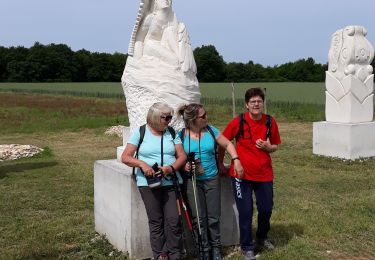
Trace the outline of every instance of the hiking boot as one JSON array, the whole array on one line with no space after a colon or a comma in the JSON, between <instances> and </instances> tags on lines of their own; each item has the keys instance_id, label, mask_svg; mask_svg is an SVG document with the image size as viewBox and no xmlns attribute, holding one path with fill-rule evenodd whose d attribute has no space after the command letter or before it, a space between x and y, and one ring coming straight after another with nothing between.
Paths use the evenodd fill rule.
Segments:
<instances>
[{"instance_id":1,"label":"hiking boot","mask_svg":"<svg viewBox=\"0 0 375 260\"><path fill-rule=\"evenodd\" d=\"M220 260L222 259L221 252L219 247L213 247L212 250L212 259L215 260Z\"/></svg>"},{"instance_id":2,"label":"hiking boot","mask_svg":"<svg viewBox=\"0 0 375 260\"><path fill-rule=\"evenodd\" d=\"M244 259L245 260L256 260L256 258L254 254L254 251L250 250L248 251L243 251Z\"/></svg>"},{"instance_id":3,"label":"hiking boot","mask_svg":"<svg viewBox=\"0 0 375 260\"><path fill-rule=\"evenodd\" d=\"M262 248L264 248L268 250L272 250L276 248L275 247L269 239L263 239L265 240L257 239L256 242L256 246Z\"/></svg>"}]
</instances>

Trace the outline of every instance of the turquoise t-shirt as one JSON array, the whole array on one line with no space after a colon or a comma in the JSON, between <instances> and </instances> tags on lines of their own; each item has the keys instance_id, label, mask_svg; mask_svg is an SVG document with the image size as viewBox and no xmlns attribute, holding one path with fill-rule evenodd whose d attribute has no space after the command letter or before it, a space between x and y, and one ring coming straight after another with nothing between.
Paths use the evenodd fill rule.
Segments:
<instances>
[{"instance_id":1,"label":"turquoise t-shirt","mask_svg":"<svg viewBox=\"0 0 375 260\"><path fill-rule=\"evenodd\" d=\"M200 153L199 150L199 140L194 139L189 137L188 132L184 137L184 141L183 146L187 155L189 152L189 138L190 140L190 152L195 152L195 159L200 158L204 169L204 174L196 177L199 180L204 180L212 178L216 176L218 172L215 157L215 144L214 146L215 141L213 137L207 129L200 141ZM218 129L210 125L211 128L214 134L216 139L219 134L220 133ZM179 136L181 136L181 132L179 132Z\"/></svg>"},{"instance_id":2,"label":"turquoise t-shirt","mask_svg":"<svg viewBox=\"0 0 375 260\"><path fill-rule=\"evenodd\" d=\"M140 146L138 158L139 159L145 162L151 167L155 162L161 167L161 136L157 136L153 135L149 129L149 125L146 125L145 135L142 143ZM168 130L166 130L163 136L163 165L165 166L173 164L176 160L175 153L175 144L181 144L180 136L176 134L174 141L172 136ZM136 176L137 186L148 186L146 178L138 167L136 170ZM140 132L138 127L131 135L128 141L129 144L132 144L138 147L140 136ZM163 177L162 186L168 186L173 185L172 180L167 180ZM177 176L180 184L182 183L182 179L179 172L177 170Z\"/></svg>"}]
</instances>

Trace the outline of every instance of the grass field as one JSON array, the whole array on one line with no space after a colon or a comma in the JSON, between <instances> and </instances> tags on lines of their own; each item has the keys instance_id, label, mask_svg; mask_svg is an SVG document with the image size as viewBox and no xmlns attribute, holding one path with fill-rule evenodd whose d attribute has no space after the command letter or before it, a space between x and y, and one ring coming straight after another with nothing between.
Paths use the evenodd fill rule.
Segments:
<instances>
[{"instance_id":1,"label":"grass field","mask_svg":"<svg viewBox=\"0 0 375 260\"><path fill-rule=\"evenodd\" d=\"M95 233L93 206L93 164L95 160L115 158L115 148L123 143L120 138L103 135L108 126L128 123L123 100L15 93L0 93L0 144L18 143L35 145L48 148L51 152L40 157L0 163L0 259L126 259L126 255L116 251L101 237ZM282 143L279 150L272 156L276 176L275 185L275 206L272 219L270 237L274 240L276 247L275 251L263 253L259 259L375 259L375 227L374 223L375 207L375 159L356 161L345 161L312 155L312 124L305 115L302 120L288 117L292 110L298 110L301 115L308 114L314 119L316 106L273 102L268 107L279 121ZM209 103L207 107L210 121L222 129L231 117L230 107ZM230 259L240 259L237 254Z\"/></svg>"},{"instance_id":2,"label":"grass field","mask_svg":"<svg viewBox=\"0 0 375 260\"><path fill-rule=\"evenodd\" d=\"M0 83L0 91L13 91L39 93L47 93L70 94L80 96L109 97L123 98L123 91L120 83ZM303 103L324 104L325 100L324 93L324 83L309 83L283 82L281 83L243 83L235 84L235 93L237 98L242 100L246 89L257 86L262 87L267 89L267 97L272 101L296 102ZM201 83L200 85L203 98L227 98L227 99L231 98L231 85L228 83Z\"/></svg>"}]
</instances>

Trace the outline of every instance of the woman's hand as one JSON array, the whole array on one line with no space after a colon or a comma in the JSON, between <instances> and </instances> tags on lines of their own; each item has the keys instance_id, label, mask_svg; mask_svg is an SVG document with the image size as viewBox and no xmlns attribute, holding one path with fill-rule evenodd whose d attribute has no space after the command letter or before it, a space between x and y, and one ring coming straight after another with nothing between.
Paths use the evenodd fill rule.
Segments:
<instances>
[{"instance_id":1,"label":"woman's hand","mask_svg":"<svg viewBox=\"0 0 375 260\"><path fill-rule=\"evenodd\" d=\"M244 174L244 170L240 161L241 160L234 160L234 173L236 177L236 178L241 179L242 179Z\"/></svg>"},{"instance_id":2,"label":"woman's hand","mask_svg":"<svg viewBox=\"0 0 375 260\"><path fill-rule=\"evenodd\" d=\"M140 165L140 167L142 171L146 177L150 177L154 175L155 173L155 172L149 165L144 162L143 161Z\"/></svg>"},{"instance_id":3,"label":"woman's hand","mask_svg":"<svg viewBox=\"0 0 375 260\"><path fill-rule=\"evenodd\" d=\"M277 150L277 145L273 145L271 144L269 139L268 139L265 141L261 139L257 139L259 140L256 140L256 146L257 148L262 150L268 153L271 153Z\"/></svg>"},{"instance_id":4,"label":"woman's hand","mask_svg":"<svg viewBox=\"0 0 375 260\"><path fill-rule=\"evenodd\" d=\"M163 173L166 177L167 176L173 175L173 168L172 170L171 166L167 165L168 166L159 167L160 171L161 169Z\"/></svg>"},{"instance_id":5,"label":"woman's hand","mask_svg":"<svg viewBox=\"0 0 375 260\"><path fill-rule=\"evenodd\" d=\"M187 162L184 167L185 172L195 171L195 163L193 162L189 163L191 162ZM190 166L191 164L191 168Z\"/></svg>"}]
</instances>

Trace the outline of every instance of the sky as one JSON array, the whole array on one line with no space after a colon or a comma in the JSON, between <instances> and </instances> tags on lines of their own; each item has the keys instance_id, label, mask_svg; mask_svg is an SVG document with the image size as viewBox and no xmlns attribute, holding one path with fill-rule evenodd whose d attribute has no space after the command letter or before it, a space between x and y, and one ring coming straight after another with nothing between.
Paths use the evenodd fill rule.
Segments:
<instances>
[{"instance_id":1,"label":"sky","mask_svg":"<svg viewBox=\"0 0 375 260\"><path fill-rule=\"evenodd\" d=\"M215 46L226 62L245 62L251 61L267 66L271 66L309 57L314 58L316 62L326 63L332 34L337 30L349 25L363 25L368 31L367 39L375 46L375 0L228 0L173 0L173 8L179 20L185 23L188 29L193 48L211 44ZM0 46L19 46L30 47L37 41L43 44L58 43L65 43L74 50L85 49L95 52L126 53L130 37L138 10L139 0L0 0Z\"/></svg>"}]
</instances>

